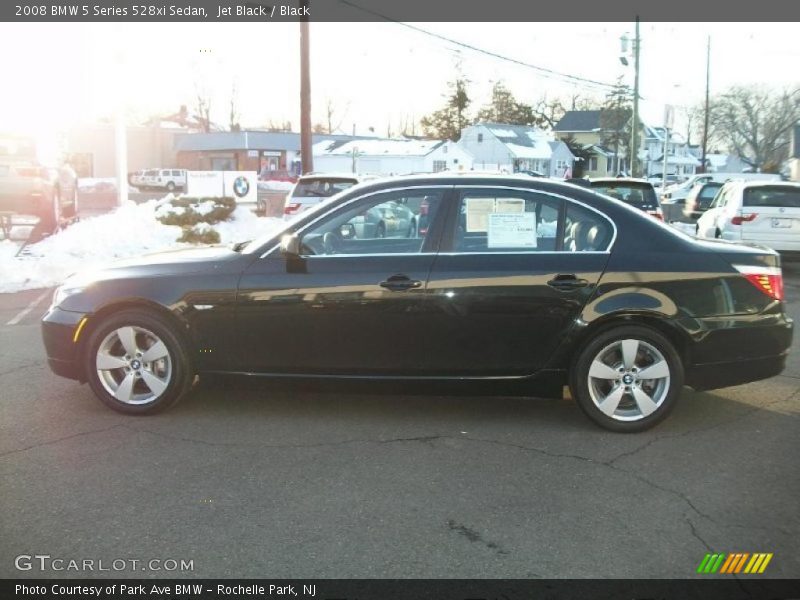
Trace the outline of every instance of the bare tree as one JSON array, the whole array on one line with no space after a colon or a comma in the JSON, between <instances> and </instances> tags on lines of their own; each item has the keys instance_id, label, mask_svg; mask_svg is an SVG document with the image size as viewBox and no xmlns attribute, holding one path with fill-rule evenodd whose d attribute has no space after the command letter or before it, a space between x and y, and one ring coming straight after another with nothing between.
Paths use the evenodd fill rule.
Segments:
<instances>
[{"instance_id":1,"label":"bare tree","mask_svg":"<svg viewBox=\"0 0 800 600\"><path fill-rule=\"evenodd\" d=\"M777 91L755 86L734 86L711 100L709 112L709 138L718 144L726 146L742 160L757 171L778 172L788 156L792 128L800 119L800 85L791 90L786 89Z\"/></svg>"},{"instance_id":2,"label":"bare tree","mask_svg":"<svg viewBox=\"0 0 800 600\"><path fill-rule=\"evenodd\" d=\"M331 134L340 128L349 110L350 102L347 102L341 109L336 106L336 104L332 98L327 98L325 104L327 128L327 133Z\"/></svg>"},{"instance_id":3,"label":"bare tree","mask_svg":"<svg viewBox=\"0 0 800 600\"><path fill-rule=\"evenodd\" d=\"M230 100L229 123L230 131L241 131L241 126L239 122L239 117L240 117L237 106L238 100L238 92L236 83L234 80L232 84Z\"/></svg>"},{"instance_id":4,"label":"bare tree","mask_svg":"<svg viewBox=\"0 0 800 600\"><path fill-rule=\"evenodd\" d=\"M195 119L199 127L202 131L207 133L211 131L211 120L210 116L211 110L211 102L210 95L199 89L196 91L195 114Z\"/></svg>"}]
</instances>

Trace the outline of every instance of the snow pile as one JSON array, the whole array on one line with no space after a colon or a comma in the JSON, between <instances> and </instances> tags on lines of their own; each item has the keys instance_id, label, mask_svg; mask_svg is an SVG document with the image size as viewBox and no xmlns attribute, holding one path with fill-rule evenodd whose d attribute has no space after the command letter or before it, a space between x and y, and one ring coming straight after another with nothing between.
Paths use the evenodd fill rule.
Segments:
<instances>
[{"instance_id":1,"label":"snow pile","mask_svg":"<svg viewBox=\"0 0 800 600\"><path fill-rule=\"evenodd\" d=\"M694 224L684 223L674 221L669 224L673 227L685 233L694 236L696 227Z\"/></svg>"},{"instance_id":2,"label":"snow pile","mask_svg":"<svg viewBox=\"0 0 800 600\"><path fill-rule=\"evenodd\" d=\"M129 202L110 213L83 220L37 243L26 247L22 256L16 257L19 245L7 240L0 241L0 292L12 292L28 289L48 287L60 284L66 277L75 272L97 268L116 259L134 257L157 251L192 246L188 244L175 242L183 233L180 226L161 224L156 217L156 211L168 205L169 196L161 201L152 200L139 205ZM236 207L230 220L213 225L220 235L221 244L250 240L270 232L284 223L280 218L258 218L246 207Z\"/></svg>"}]
</instances>

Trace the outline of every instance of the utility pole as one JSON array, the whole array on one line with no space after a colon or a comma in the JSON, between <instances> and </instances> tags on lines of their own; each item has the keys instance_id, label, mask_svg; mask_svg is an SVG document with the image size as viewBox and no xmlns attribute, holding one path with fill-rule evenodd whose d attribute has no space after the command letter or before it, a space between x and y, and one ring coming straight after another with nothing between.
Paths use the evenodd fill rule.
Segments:
<instances>
[{"instance_id":1,"label":"utility pole","mask_svg":"<svg viewBox=\"0 0 800 600\"><path fill-rule=\"evenodd\" d=\"M706 76L705 102L704 115L703 141L702 144L702 157L701 172L706 173L706 162L708 138L709 119L710 103L709 99L710 89L710 34L707 38L707 53Z\"/></svg>"},{"instance_id":2,"label":"utility pole","mask_svg":"<svg viewBox=\"0 0 800 600\"><path fill-rule=\"evenodd\" d=\"M300 88L301 100L301 161L303 174L313 172L312 140L311 113L311 99L309 41L309 24L308 17L303 17L300 23L301 76ZM303 0L300 5L308 7L309 0Z\"/></svg>"},{"instance_id":3,"label":"utility pole","mask_svg":"<svg viewBox=\"0 0 800 600\"><path fill-rule=\"evenodd\" d=\"M636 163L638 156L638 151L639 147L637 134L638 116L639 86L639 73L640 41L640 24L638 15L637 14L635 26L635 37L633 42L634 62L634 83L633 102L630 149L631 154L630 159L630 173L631 177L637 177Z\"/></svg>"}]
</instances>

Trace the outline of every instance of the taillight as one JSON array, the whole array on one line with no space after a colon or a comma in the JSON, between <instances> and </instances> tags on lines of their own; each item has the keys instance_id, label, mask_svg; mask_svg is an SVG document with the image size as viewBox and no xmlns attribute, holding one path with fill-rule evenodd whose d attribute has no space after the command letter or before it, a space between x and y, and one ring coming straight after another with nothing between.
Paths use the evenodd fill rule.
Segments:
<instances>
[{"instance_id":1,"label":"taillight","mask_svg":"<svg viewBox=\"0 0 800 600\"><path fill-rule=\"evenodd\" d=\"M420 205L419 213L421 217L422 216L428 215L429 209L429 203L427 200L423 200L423 201Z\"/></svg>"},{"instance_id":2,"label":"taillight","mask_svg":"<svg viewBox=\"0 0 800 600\"><path fill-rule=\"evenodd\" d=\"M292 203L290 204L286 204L284 208L284 214L287 215L292 215L296 213L299 208L300 208L301 204L297 203Z\"/></svg>"},{"instance_id":3,"label":"taillight","mask_svg":"<svg viewBox=\"0 0 800 600\"><path fill-rule=\"evenodd\" d=\"M731 225L740 225L744 222L750 222L755 220L757 216L756 212L750 214L736 215L731 218Z\"/></svg>"},{"instance_id":4,"label":"taillight","mask_svg":"<svg viewBox=\"0 0 800 600\"><path fill-rule=\"evenodd\" d=\"M661 210L659 209L660 210L652 211L648 211L648 214L659 220L663 221L663 214Z\"/></svg>"},{"instance_id":5,"label":"taillight","mask_svg":"<svg viewBox=\"0 0 800 600\"><path fill-rule=\"evenodd\" d=\"M776 300L784 301L784 289L782 273L780 267L766 267L743 265L733 265L745 278L757 288L768 296Z\"/></svg>"}]
</instances>

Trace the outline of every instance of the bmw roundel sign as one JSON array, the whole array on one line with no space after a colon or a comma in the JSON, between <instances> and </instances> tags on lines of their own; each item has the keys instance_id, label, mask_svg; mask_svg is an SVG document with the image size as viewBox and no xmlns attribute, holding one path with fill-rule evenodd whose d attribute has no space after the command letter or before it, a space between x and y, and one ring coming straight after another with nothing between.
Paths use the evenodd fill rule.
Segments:
<instances>
[{"instance_id":1,"label":"bmw roundel sign","mask_svg":"<svg viewBox=\"0 0 800 600\"><path fill-rule=\"evenodd\" d=\"M233 183L233 191L237 198L243 198L247 196L249 192L250 188L250 184L245 176L238 176Z\"/></svg>"},{"instance_id":2,"label":"bmw roundel sign","mask_svg":"<svg viewBox=\"0 0 800 600\"><path fill-rule=\"evenodd\" d=\"M235 199L237 204L246 203L251 203L255 204L257 200L257 173L246 171L227 171L223 172L224 180L224 195Z\"/></svg>"}]
</instances>

